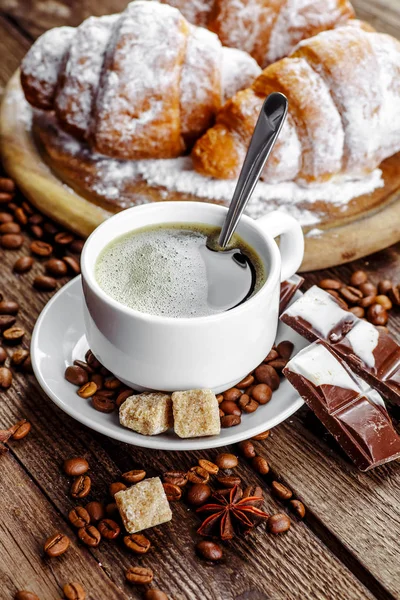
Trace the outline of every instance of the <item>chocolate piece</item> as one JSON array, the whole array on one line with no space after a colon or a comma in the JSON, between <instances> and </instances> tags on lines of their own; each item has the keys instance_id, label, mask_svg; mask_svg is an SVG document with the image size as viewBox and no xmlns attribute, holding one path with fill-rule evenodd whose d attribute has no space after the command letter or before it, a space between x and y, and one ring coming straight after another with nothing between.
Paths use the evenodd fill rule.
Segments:
<instances>
[{"instance_id":1,"label":"chocolate piece","mask_svg":"<svg viewBox=\"0 0 400 600\"><path fill-rule=\"evenodd\" d=\"M293 275L291 278L281 283L280 293L280 297L279 314L283 312L289 304L296 292L301 287L304 282L304 278L298 275Z\"/></svg>"},{"instance_id":2,"label":"chocolate piece","mask_svg":"<svg viewBox=\"0 0 400 600\"><path fill-rule=\"evenodd\" d=\"M366 471L400 457L400 436L396 433L382 398L379 393L371 388L352 371L348 365L320 342L316 342L300 352L288 363L283 372L308 405L360 470Z\"/></svg>"},{"instance_id":3,"label":"chocolate piece","mask_svg":"<svg viewBox=\"0 0 400 600\"><path fill-rule=\"evenodd\" d=\"M336 299L322 289L314 286L286 310L280 319L309 341L321 340L328 345L349 364L351 368L373 387L394 403L400 404L400 347L388 334L377 329L371 323L361 320L351 313L341 308Z\"/></svg>"}]
</instances>

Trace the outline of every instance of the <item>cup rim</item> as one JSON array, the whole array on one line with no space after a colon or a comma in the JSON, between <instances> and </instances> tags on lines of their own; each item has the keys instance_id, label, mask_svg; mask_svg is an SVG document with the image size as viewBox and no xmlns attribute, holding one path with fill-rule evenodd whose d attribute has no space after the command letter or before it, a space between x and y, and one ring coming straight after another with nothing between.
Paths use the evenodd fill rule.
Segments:
<instances>
[{"instance_id":1,"label":"cup rim","mask_svg":"<svg viewBox=\"0 0 400 600\"><path fill-rule=\"evenodd\" d=\"M91 244L110 224L123 217L127 217L127 213L135 211L135 214L154 210L159 203L155 202L131 207L120 212L107 219L96 228L86 240L81 255L81 268L82 280L98 298L112 308L132 317L147 322L171 324L194 324L229 319L232 314L237 315L251 309L261 296L270 293L278 278L280 284L279 250L273 238L263 230L256 220L246 215L241 217L249 226L254 228L261 237L268 248L269 257L271 262L266 281L259 291L247 301L227 311L211 315L196 317L172 317L156 315L143 312L125 305L112 298L101 288L94 276L94 270L88 267L87 262ZM227 207L206 202L177 201L164 201L161 205L177 208L177 206L197 206L207 206L220 213L229 211ZM160 218L160 223L164 222Z\"/></svg>"}]
</instances>

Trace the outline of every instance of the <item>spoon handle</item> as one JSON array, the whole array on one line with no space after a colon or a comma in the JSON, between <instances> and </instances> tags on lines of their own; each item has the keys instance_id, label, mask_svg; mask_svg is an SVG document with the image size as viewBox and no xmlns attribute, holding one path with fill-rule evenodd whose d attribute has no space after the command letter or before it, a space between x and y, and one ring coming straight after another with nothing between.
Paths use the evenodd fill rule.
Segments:
<instances>
[{"instance_id":1,"label":"spoon handle","mask_svg":"<svg viewBox=\"0 0 400 600\"><path fill-rule=\"evenodd\" d=\"M286 117L288 109L288 100L282 93L272 93L264 101L239 177L226 219L220 234L218 242L220 247L224 248L228 244L246 206L258 181L262 171L279 135Z\"/></svg>"}]
</instances>

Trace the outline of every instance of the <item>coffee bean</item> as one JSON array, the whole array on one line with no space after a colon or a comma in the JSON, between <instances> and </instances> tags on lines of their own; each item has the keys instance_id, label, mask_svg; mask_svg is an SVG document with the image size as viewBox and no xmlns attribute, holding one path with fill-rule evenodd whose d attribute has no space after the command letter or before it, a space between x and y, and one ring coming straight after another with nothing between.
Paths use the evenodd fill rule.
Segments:
<instances>
[{"instance_id":1,"label":"coffee bean","mask_svg":"<svg viewBox=\"0 0 400 600\"><path fill-rule=\"evenodd\" d=\"M207 471L203 468L199 466L193 466L187 473L187 479L192 483L206 483L209 481L210 475L208 471Z\"/></svg>"},{"instance_id":2,"label":"coffee bean","mask_svg":"<svg viewBox=\"0 0 400 600\"><path fill-rule=\"evenodd\" d=\"M221 417L221 427L223 428L227 428L239 425L241 422L241 417L236 415L227 415Z\"/></svg>"},{"instance_id":3,"label":"coffee bean","mask_svg":"<svg viewBox=\"0 0 400 600\"><path fill-rule=\"evenodd\" d=\"M343 298L348 302L354 304L358 302L363 296L362 292L358 289L354 287L350 286L345 286L340 289L340 293Z\"/></svg>"},{"instance_id":4,"label":"coffee bean","mask_svg":"<svg viewBox=\"0 0 400 600\"><path fill-rule=\"evenodd\" d=\"M238 464L238 461L237 456L233 455L235 454L226 453L222 453L216 456L215 462L219 468L224 470L229 469L235 468Z\"/></svg>"},{"instance_id":5,"label":"coffee bean","mask_svg":"<svg viewBox=\"0 0 400 600\"><path fill-rule=\"evenodd\" d=\"M46 233L50 236L53 236L57 234L58 230L54 223L48 221L43 224L43 228Z\"/></svg>"},{"instance_id":6,"label":"coffee bean","mask_svg":"<svg viewBox=\"0 0 400 600\"><path fill-rule=\"evenodd\" d=\"M3 192L11 194L15 192L15 185L14 181L10 178L6 177L0 177L0 191Z\"/></svg>"},{"instance_id":7,"label":"coffee bean","mask_svg":"<svg viewBox=\"0 0 400 600\"><path fill-rule=\"evenodd\" d=\"M33 371L31 359L30 354L25 360L22 365L23 371L26 373L33 374Z\"/></svg>"},{"instance_id":8,"label":"coffee bean","mask_svg":"<svg viewBox=\"0 0 400 600\"><path fill-rule=\"evenodd\" d=\"M146 591L144 596L144 600L168 600L168 596L163 592L161 590L155 589L150 589Z\"/></svg>"},{"instance_id":9,"label":"coffee bean","mask_svg":"<svg viewBox=\"0 0 400 600\"><path fill-rule=\"evenodd\" d=\"M188 479L188 477L186 473L182 471L169 471L163 474L163 481L167 483L171 483L180 487L184 487L187 483Z\"/></svg>"},{"instance_id":10,"label":"coffee bean","mask_svg":"<svg viewBox=\"0 0 400 600\"><path fill-rule=\"evenodd\" d=\"M90 516L87 510L81 506L77 506L69 512L68 518L72 525L77 528L81 528L84 527L90 523Z\"/></svg>"},{"instance_id":11,"label":"coffee bean","mask_svg":"<svg viewBox=\"0 0 400 600\"><path fill-rule=\"evenodd\" d=\"M239 406L242 411L246 413L252 413L256 411L259 406L258 402L257 402L252 398L250 398L247 394L243 394L238 403Z\"/></svg>"},{"instance_id":12,"label":"coffee bean","mask_svg":"<svg viewBox=\"0 0 400 600\"><path fill-rule=\"evenodd\" d=\"M4 249L9 250L14 250L19 249L23 245L24 239L22 235L14 233L3 234L0 238L0 244Z\"/></svg>"},{"instance_id":13,"label":"coffee bean","mask_svg":"<svg viewBox=\"0 0 400 600\"><path fill-rule=\"evenodd\" d=\"M76 477L80 475L84 475L89 469L89 463L85 458L81 457L74 457L64 461L63 466L64 472L69 476Z\"/></svg>"},{"instance_id":14,"label":"coffee bean","mask_svg":"<svg viewBox=\"0 0 400 600\"><path fill-rule=\"evenodd\" d=\"M267 528L270 533L277 535L286 532L290 529L291 523L289 517L285 514L279 513L268 518L267 524Z\"/></svg>"},{"instance_id":15,"label":"coffee bean","mask_svg":"<svg viewBox=\"0 0 400 600\"><path fill-rule=\"evenodd\" d=\"M376 296L367 296L363 298L358 302L358 305L363 308L367 308L372 305L375 304L376 300Z\"/></svg>"},{"instance_id":16,"label":"coffee bean","mask_svg":"<svg viewBox=\"0 0 400 600\"><path fill-rule=\"evenodd\" d=\"M122 382L117 379L118 378L113 377L105 380L104 385L105 388L107 389L114 390L118 389L122 386Z\"/></svg>"},{"instance_id":17,"label":"coffee bean","mask_svg":"<svg viewBox=\"0 0 400 600\"><path fill-rule=\"evenodd\" d=\"M266 459L260 456L257 456L252 459L252 465L255 470L260 474L262 475L266 475L269 471L269 465Z\"/></svg>"},{"instance_id":18,"label":"coffee bean","mask_svg":"<svg viewBox=\"0 0 400 600\"><path fill-rule=\"evenodd\" d=\"M66 600L86 600L86 594L84 589L80 583L76 582L71 582L73 583L68 583L63 586L63 593Z\"/></svg>"},{"instance_id":19,"label":"coffee bean","mask_svg":"<svg viewBox=\"0 0 400 600\"><path fill-rule=\"evenodd\" d=\"M146 476L146 471L139 469L135 470L133 470L126 472L122 474L122 478L128 483L133 484L137 483L143 480Z\"/></svg>"},{"instance_id":20,"label":"coffee bean","mask_svg":"<svg viewBox=\"0 0 400 600\"><path fill-rule=\"evenodd\" d=\"M85 243L84 240L76 239L72 241L69 246L70 251L75 254L80 254L82 251L83 247Z\"/></svg>"},{"instance_id":21,"label":"coffee bean","mask_svg":"<svg viewBox=\"0 0 400 600\"><path fill-rule=\"evenodd\" d=\"M229 401L227 400L223 400L220 404L220 409L225 413L223 414L228 414L240 416L241 415L241 411L236 402Z\"/></svg>"},{"instance_id":22,"label":"coffee bean","mask_svg":"<svg viewBox=\"0 0 400 600\"><path fill-rule=\"evenodd\" d=\"M393 305L389 297L385 295L380 295L376 296L376 303L379 304L387 311L391 310L393 307Z\"/></svg>"},{"instance_id":23,"label":"coffee bean","mask_svg":"<svg viewBox=\"0 0 400 600\"><path fill-rule=\"evenodd\" d=\"M1 315L0 313L0 330L8 329L9 328L16 322L16 318L14 316L10 315Z\"/></svg>"},{"instance_id":24,"label":"coffee bean","mask_svg":"<svg viewBox=\"0 0 400 600\"><path fill-rule=\"evenodd\" d=\"M67 232L61 232L56 234L54 240L58 245L65 246L70 244L74 240L74 236L71 234Z\"/></svg>"},{"instance_id":25,"label":"coffee bean","mask_svg":"<svg viewBox=\"0 0 400 600\"><path fill-rule=\"evenodd\" d=\"M130 550L136 554L143 554L147 553L151 546L150 540L142 534L132 534L124 536L123 540L126 547Z\"/></svg>"},{"instance_id":26,"label":"coffee bean","mask_svg":"<svg viewBox=\"0 0 400 600\"><path fill-rule=\"evenodd\" d=\"M216 475L217 474L219 470L219 466L216 464L210 461L203 459L199 459L198 462L200 467L204 469L209 473L212 475Z\"/></svg>"},{"instance_id":27,"label":"coffee bean","mask_svg":"<svg viewBox=\"0 0 400 600\"><path fill-rule=\"evenodd\" d=\"M38 596L34 593L26 590L20 590L15 594L14 599L15 600L40 600Z\"/></svg>"},{"instance_id":28,"label":"coffee bean","mask_svg":"<svg viewBox=\"0 0 400 600\"><path fill-rule=\"evenodd\" d=\"M294 499L289 502L291 508L298 518L303 519L306 511L304 505L301 501Z\"/></svg>"},{"instance_id":29,"label":"coffee bean","mask_svg":"<svg viewBox=\"0 0 400 600\"><path fill-rule=\"evenodd\" d=\"M241 389L239 390L245 389L254 383L254 379L253 375L249 374L237 384L236 383L236 388Z\"/></svg>"},{"instance_id":30,"label":"coffee bean","mask_svg":"<svg viewBox=\"0 0 400 600\"><path fill-rule=\"evenodd\" d=\"M90 380L94 382L96 384L97 388L97 392L101 391L103 389L104 383L104 377L99 373L95 373L91 375Z\"/></svg>"},{"instance_id":31,"label":"coffee bean","mask_svg":"<svg viewBox=\"0 0 400 600\"><path fill-rule=\"evenodd\" d=\"M91 488L91 478L87 475L78 475L74 480L71 486L70 492L73 498L83 498L89 495Z\"/></svg>"},{"instance_id":32,"label":"coffee bean","mask_svg":"<svg viewBox=\"0 0 400 600\"><path fill-rule=\"evenodd\" d=\"M55 533L55 534L46 539L43 547L44 551L48 557L57 557L65 553L68 549L70 545L70 540L65 534L61 533Z\"/></svg>"},{"instance_id":33,"label":"coffee bean","mask_svg":"<svg viewBox=\"0 0 400 600\"><path fill-rule=\"evenodd\" d=\"M79 396L86 399L89 398L95 394L97 390L97 386L94 382L90 381L85 384L82 385L77 392Z\"/></svg>"},{"instance_id":34,"label":"coffee bean","mask_svg":"<svg viewBox=\"0 0 400 600\"><path fill-rule=\"evenodd\" d=\"M320 281L318 285L323 289L337 290L341 288L343 284L338 280L334 279L327 278Z\"/></svg>"},{"instance_id":35,"label":"coffee bean","mask_svg":"<svg viewBox=\"0 0 400 600\"><path fill-rule=\"evenodd\" d=\"M4 331L3 332L3 338L9 342L15 343L19 343L21 341L25 334L25 330L20 327L14 326Z\"/></svg>"},{"instance_id":36,"label":"coffee bean","mask_svg":"<svg viewBox=\"0 0 400 600\"><path fill-rule=\"evenodd\" d=\"M163 484L164 491L169 502L178 501L181 499L182 495L182 490L179 486L169 483L163 483L162 486Z\"/></svg>"},{"instance_id":37,"label":"coffee bean","mask_svg":"<svg viewBox=\"0 0 400 600\"><path fill-rule=\"evenodd\" d=\"M262 441L268 438L270 434L270 430L266 430L268 431L262 432L252 437L251 439L255 441Z\"/></svg>"},{"instance_id":38,"label":"coffee bean","mask_svg":"<svg viewBox=\"0 0 400 600\"><path fill-rule=\"evenodd\" d=\"M266 383L260 383L262 384L255 385L252 390L251 393L252 398L257 402L262 405L264 405L270 401L272 397L272 390Z\"/></svg>"},{"instance_id":39,"label":"coffee bean","mask_svg":"<svg viewBox=\"0 0 400 600\"><path fill-rule=\"evenodd\" d=\"M271 485L271 490L273 495L282 500L288 500L293 496L293 492L287 487L279 482L275 481L273 481Z\"/></svg>"},{"instance_id":40,"label":"coffee bean","mask_svg":"<svg viewBox=\"0 0 400 600\"><path fill-rule=\"evenodd\" d=\"M111 399L104 396L99 392L91 397L91 400L93 408L98 411L106 414L110 414L115 410L116 406L115 402Z\"/></svg>"},{"instance_id":41,"label":"coffee bean","mask_svg":"<svg viewBox=\"0 0 400 600\"><path fill-rule=\"evenodd\" d=\"M13 222L13 217L10 213L6 212L0 212L0 223L1 225Z\"/></svg>"},{"instance_id":42,"label":"coffee bean","mask_svg":"<svg viewBox=\"0 0 400 600\"><path fill-rule=\"evenodd\" d=\"M64 376L66 380L72 384L80 387L87 383L89 379L88 373L82 368L78 366L74 365L72 366L68 366L65 372Z\"/></svg>"},{"instance_id":43,"label":"coffee bean","mask_svg":"<svg viewBox=\"0 0 400 600\"><path fill-rule=\"evenodd\" d=\"M0 388L3 389L7 389L11 386L12 382L12 374L10 370L6 367L0 367Z\"/></svg>"},{"instance_id":44,"label":"coffee bean","mask_svg":"<svg viewBox=\"0 0 400 600\"><path fill-rule=\"evenodd\" d=\"M228 476L218 476L217 479L218 483L224 488L232 488L235 486L240 486L241 482L241 481L240 477L234 476L230 476L226 475Z\"/></svg>"},{"instance_id":45,"label":"coffee bean","mask_svg":"<svg viewBox=\"0 0 400 600\"><path fill-rule=\"evenodd\" d=\"M199 506L204 504L211 496L212 492L210 486L202 483L194 484L189 488L186 498L188 503L194 506Z\"/></svg>"},{"instance_id":46,"label":"coffee bean","mask_svg":"<svg viewBox=\"0 0 400 600\"><path fill-rule=\"evenodd\" d=\"M53 291L57 287L57 283L55 279L52 277L47 276L43 275L36 276L33 282L33 285L37 290L42 291Z\"/></svg>"},{"instance_id":47,"label":"coffee bean","mask_svg":"<svg viewBox=\"0 0 400 600\"><path fill-rule=\"evenodd\" d=\"M18 427L15 431L11 437L11 439L16 440L20 440L26 437L29 433L31 429L31 425L28 421L24 420L17 423Z\"/></svg>"},{"instance_id":48,"label":"coffee bean","mask_svg":"<svg viewBox=\"0 0 400 600\"><path fill-rule=\"evenodd\" d=\"M93 501L88 503L85 507L86 510L89 515L91 523L96 523L101 520L104 519L106 514L104 506L101 502Z\"/></svg>"},{"instance_id":49,"label":"coffee bean","mask_svg":"<svg viewBox=\"0 0 400 600\"><path fill-rule=\"evenodd\" d=\"M119 393L116 399L116 405L118 408L130 397L134 394L132 389L128 389Z\"/></svg>"},{"instance_id":50,"label":"coffee bean","mask_svg":"<svg viewBox=\"0 0 400 600\"><path fill-rule=\"evenodd\" d=\"M30 228L31 233L35 238L39 239L43 238L44 233L42 227L38 225L31 225Z\"/></svg>"},{"instance_id":51,"label":"coffee bean","mask_svg":"<svg viewBox=\"0 0 400 600\"><path fill-rule=\"evenodd\" d=\"M244 457L248 459L253 458L256 456L256 452L254 446L250 440L246 440L241 442L240 442L238 446L241 453Z\"/></svg>"},{"instance_id":52,"label":"coffee bean","mask_svg":"<svg viewBox=\"0 0 400 600\"><path fill-rule=\"evenodd\" d=\"M47 257L51 255L53 251L53 249L51 245L43 241L39 240L35 240L31 243L30 248L31 252L36 255L42 257Z\"/></svg>"},{"instance_id":53,"label":"coffee bean","mask_svg":"<svg viewBox=\"0 0 400 600\"><path fill-rule=\"evenodd\" d=\"M110 519L102 519L98 524L98 529L100 533L105 539L109 540L113 540L117 538L120 533L120 528L118 524L114 521Z\"/></svg>"},{"instance_id":54,"label":"coffee bean","mask_svg":"<svg viewBox=\"0 0 400 600\"><path fill-rule=\"evenodd\" d=\"M109 489L109 493L111 497L114 497L116 493L127 489L127 487L124 483L120 482L114 482L110 484Z\"/></svg>"},{"instance_id":55,"label":"coffee bean","mask_svg":"<svg viewBox=\"0 0 400 600\"><path fill-rule=\"evenodd\" d=\"M128 582L133 584L140 585L144 585L148 584L152 581L154 576L153 571L149 568L136 566L126 569L125 576Z\"/></svg>"},{"instance_id":56,"label":"coffee bean","mask_svg":"<svg viewBox=\"0 0 400 600\"><path fill-rule=\"evenodd\" d=\"M220 408L219 411L219 416L221 420L225 415L225 414Z\"/></svg>"},{"instance_id":57,"label":"coffee bean","mask_svg":"<svg viewBox=\"0 0 400 600\"><path fill-rule=\"evenodd\" d=\"M221 560L223 556L223 551L220 545L214 542L210 541L202 540L196 544L196 550L199 555L206 560L213 561L213 562Z\"/></svg>"},{"instance_id":58,"label":"coffee bean","mask_svg":"<svg viewBox=\"0 0 400 600\"><path fill-rule=\"evenodd\" d=\"M377 287L372 283L371 282L367 282L360 285L359 288L364 297L377 295L378 291ZM382 292L380 293L384 293L386 292Z\"/></svg>"},{"instance_id":59,"label":"coffee bean","mask_svg":"<svg viewBox=\"0 0 400 600\"><path fill-rule=\"evenodd\" d=\"M101 540L101 535L98 529L92 525L88 525L90 526L83 527L78 530L78 536L81 541L86 545L90 547L97 547Z\"/></svg>"},{"instance_id":60,"label":"coffee bean","mask_svg":"<svg viewBox=\"0 0 400 600\"><path fill-rule=\"evenodd\" d=\"M12 366L17 367L21 366L24 362L29 356L29 352L26 350L21 348L17 350L13 353L11 357L11 361L10 361ZM0 352L0 363L1 361L1 350Z\"/></svg>"},{"instance_id":61,"label":"coffee bean","mask_svg":"<svg viewBox=\"0 0 400 600\"><path fill-rule=\"evenodd\" d=\"M34 261L32 257L28 256L23 256L18 259L15 263L13 267L13 269L16 273L21 274L28 272L32 268Z\"/></svg>"},{"instance_id":62,"label":"coffee bean","mask_svg":"<svg viewBox=\"0 0 400 600\"><path fill-rule=\"evenodd\" d=\"M379 294L386 294L390 291L393 286L393 282L389 279L384 279L378 283L378 288Z\"/></svg>"},{"instance_id":63,"label":"coffee bean","mask_svg":"<svg viewBox=\"0 0 400 600\"><path fill-rule=\"evenodd\" d=\"M81 270L79 262L74 258L69 256L65 256L64 255L63 260L66 265L68 270L74 275L76 275L80 274Z\"/></svg>"},{"instance_id":64,"label":"coffee bean","mask_svg":"<svg viewBox=\"0 0 400 600\"><path fill-rule=\"evenodd\" d=\"M8 301L2 300L0 302L0 315L15 315L17 314L19 310L19 306L16 302L12 301Z\"/></svg>"},{"instance_id":65,"label":"coffee bean","mask_svg":"<svg viewBox=\"0 0 400 600\"><path fill-rule=\"evenodd\" d=\"M14 211L14 216L15 218L20 224L21 225L25 226L28 222L28 218L23 208L19 207Z\"/></svg>"},{"instance_id":66,"label":"coffee bean","mask_svg":"<svg viewBox=\"0 0 400 600\"><path fill-rule=\"evenodd\" d=\"M90 349L86 352L85 357L85 359L88 365L92 367L92 368L96 370L101 368L102 366L101 364L94 355L92 351Z\"/></svg>"},{"instance_id":67,"label":"coffee bean","mask_svg":"<svg viewBox=\"0 0 400 600\"><path fill-rule=\"evenodd\" d=\"M232 388L222 393L225 400L234 402L240 398L242 391L237 388Z\"/></svg>"},{"instance_id":68,"label":"coffee bean","mask_svg":"<svg viewBox=\"0 0 400 600\"><path fill-rule=\"evenodd\" d=\"M387 311L379 304L374 304L368 308L367 316L368 320L374 325L379 325L384 326L387 324L389 317Z\"/></svg>"},{"instance_id":69,"label":"coffee bean","mask_svg":"<svg viewBox=\"0 0 400 600\"><path fill-rule=\"evenodd\" d=\"M0 364L4 363L8 356L6 350L2 347L0 345Z\"/></svg>"},{"instance_id":70,"label":"coffee bean","mask_svg":"<svg viewBox=\"0 0 400 600\"><path fill-rule=\"evenodd\" d=\"M16 223L12 222L8 222L6 223L2 223L0 226L0 235L9 234L18 234L22 231L21 230L20 226Z\"/></svg>"},{"instance_id":71,"label":"coffee bean","mask_svg":"<svg viewBox=\"0 0 400 600\"><path fill-rule=\"evenodd\" d=\"M6 193L4 192L0 192L0 204L8 204L10 207L11 202L13 198L13 194Z\"/></svg>"},{"instance_id":72,"label":"coffee bean","mask_svg":"<svg viewBox=\"0 0 400 600\"><path fill-rule=\"evenodd\" d=\"M288 359L280 358L273 361L270 361L268 364L276 370L280 372L281 371L285 368L288 362L289 362Z\"/></svg>"},{"instance_id":73,"label":"coffee bean","mask_svg":"<svg viewBox=\"0 0 400 600\"><path fill-rule=\"evenodd\" d=\"M265 363L269 363L269 361L274 360L275 360L280 357L276 349L274 348L272 348L267 356L264 360L263 362Z\"/></svg>"},{"instance_id":74,"label":"coffee bean","mask_svg":"<svg viewBox=\"0 0 400 600\"><path fill-rule=\"evenodd\" d=\"M350 282L352 286L358 286L367 282L368 278L367 274L365 271L359 270L357 271L356 271L351 275Z\"/></svg>"},{"instance_id":75,"label":"coffee bean","mask_svg":"<svg viewBox=\"0 0 400 600\"><path fill-rule=\"evenodd\" d=\"M263 492L260 486L256 485L250 485L245 488L243 492L243 496L244 498L255 497L263 498Z\"/></svg>"},{"instance_id":76,"label":"coffee bean","mask_svg":"<svg viewBox=\"0 0 400 600\"><path fill-rule=\"evenodd\" d=\"M276 348L278 353L281 358L289 360L291 358L294 348L294 344L291 342L286 340L279 343Z\"/></svg>"},{"instance_id":77,"label":"coffee bean","mask_svg":"<svg viewBox=\"0 0 400 600\"><path fill-rule=\"evenodd\" d=\"M365 309L360 306L356 306L349 309L349 311L357 317L360 318L364 318L365 314Z\"/></svg>"},{"instance_id":78,"label":"coffee bean","mask_svg":"<svg viewBox=\"0 0 400 600\"><path fill-rule=\"evenodd\" d=\"M255 371L255 377L258 383L265 383L274 391L279 388L280 381L279 377L275 369L265 364L261 364Z\"/></svg>"},{"instance_id":79,"label":"coffee bean","mask_svg":"<svg viewBox=\"0 0 400 600\"><path fill-rule=\"evenodd\" d=\"M64 277L67 273L67 265L61 259L52 258L47 261L44 264L45 269L47 274L57 278Z\"/></svg>"}]
</instances>

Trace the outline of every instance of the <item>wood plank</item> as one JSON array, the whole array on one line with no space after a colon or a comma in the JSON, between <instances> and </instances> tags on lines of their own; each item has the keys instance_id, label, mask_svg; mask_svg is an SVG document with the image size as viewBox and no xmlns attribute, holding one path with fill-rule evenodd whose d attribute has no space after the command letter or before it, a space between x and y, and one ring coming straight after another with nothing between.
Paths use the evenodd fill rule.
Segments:
<instances>
[{"instance_id":1,"label":"wood plank","mask_svg":"<svg viewBox=\"0 0 400 600\"><path fill-rule=\"evenodd\" d=\"M1 540L0 563L0 597L4 599L13 598L16 591L24 589L34 592L43 600L53 600L62 595L62 586L67 582L79 581L84 587L91 598L103 598L109 600L122 600L129 597L115 586L108 577L105 569L100 566L87 550L78 547L71 530L19 464L13 455L10 453L0 459L0 479L1 483L0 506L0 536ZM46 558L43 553L42 546L45 539L57 531L63 532L73 540L69 549L63 556L52 559Z\"/></svg>"}]
</instances>

